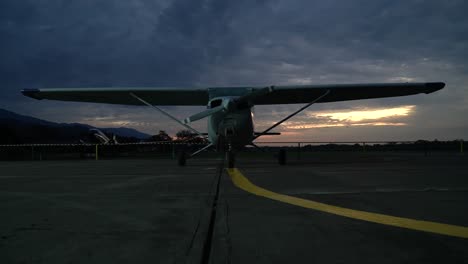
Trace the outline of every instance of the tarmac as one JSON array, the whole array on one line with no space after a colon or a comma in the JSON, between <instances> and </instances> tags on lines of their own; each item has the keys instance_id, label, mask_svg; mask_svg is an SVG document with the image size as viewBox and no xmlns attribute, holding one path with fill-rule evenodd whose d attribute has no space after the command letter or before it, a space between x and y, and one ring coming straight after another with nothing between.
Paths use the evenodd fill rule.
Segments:
<instances>
[{"instance_id":1,"label":"tarmac","mask_svg":"<svg viewBox=\"0 0 468 264\"><path fill-rule=\"evenodd\" d=\"M202 157L189 160L186 167L178 167L175 159L133 159L0 162L0 263L305 263L468 263L468 238L462 237L468 226L468 156L454 153L442 153L425 156L420 153L346 153L301 153L300 161L292 154L287 165L278 165L273 158L261 157L256 158L250 154L238 158L236 168L253 186L236 182L219 159ZM397 217L414 223L410 228L378 222L386 217ZM369 213L375 213L381 216L376 223L358 218ZM440 229L454 227L455 235L439 234ZM318 209L308 208L300 204L314 203L323 206ZM338 214L349 211L353 212L353 218ZM420 226L429 226L427 231L414 230ZM339 213L326 212L330 206Z\"/></svg>"}]
</instances>

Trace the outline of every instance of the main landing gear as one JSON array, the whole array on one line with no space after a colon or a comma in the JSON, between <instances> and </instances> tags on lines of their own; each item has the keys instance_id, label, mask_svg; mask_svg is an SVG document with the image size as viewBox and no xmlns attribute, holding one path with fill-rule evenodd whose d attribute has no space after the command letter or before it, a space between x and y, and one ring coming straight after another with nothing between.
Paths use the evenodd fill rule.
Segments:
<instances>
[{"instance_id":1,"label":"main landing gear","mask_svg":"<svg viewBox=\"0 0 468 264\"><path fill-rule=\"evenodd\" d=\"M228 168L234 168L235 166L235 155L234 151L226 151L225 154L225 159ZM187 159L187 154L185 151L181 151L178 155L177 160L177 164L182 167L186 165Z\"/></svg>"},{"instance_id":2,"label":"main landing gear","mask_svg":"<svg viewBox=\"0 0 468 264\"><path fill-rule=\"evenodd\" d=\"M236 159L235 158L235 153L230 146L228 149L225 153L225 161L228 169L229 168L234 168ZM179 166L185 166L188 158L189 157L184 149L178 154L177 161L177 162ZM287 161L286 149L281 149L278 153L277 159L279 165L286 165Z\"/></svg>"},{"instance_id":3,"label":"main landing gear","mask_svg":"<svg viewBox=\"0 0 468 264\"><path fill-rule=\"evenodd\" d=\"M185 151L181 151L178 155L178 165L181 166L185 166L186 164L187 156Z\"/></svg>"},{"instance_id":4,"label":"main landing gear","mask_svg":"<svg viewBox=\"0 0 468 264\"><path fill-rule=\"evenodd\" d=\"M278 154L278 164L281 165L286 165L286 150L284 149L280 149L279 153Z\"/></svg>"}]
</instances>

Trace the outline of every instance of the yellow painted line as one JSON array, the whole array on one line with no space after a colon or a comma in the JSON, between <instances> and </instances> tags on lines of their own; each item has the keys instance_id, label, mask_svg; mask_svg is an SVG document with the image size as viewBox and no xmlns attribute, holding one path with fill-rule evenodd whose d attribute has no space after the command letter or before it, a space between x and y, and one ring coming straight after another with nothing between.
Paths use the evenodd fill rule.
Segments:
<instances>
[{"instance_id":1,"label":"yellow painted line","mask_svg":"<svg viewBox=\"0 0 468 264\"><path fill-rule=\"evenodd\" d=\"M241 189L250 193L278 201L302 207L337 215L370 222L415 230L434 233L451 236L464 238L468 238L468 227L425 221L387 215L350 209L331 205L291 196L277 193L268 190L255 185L246 178L236 167L232 169L227 169L228 174L235 185Z\"/></svg>"}]
</instances>

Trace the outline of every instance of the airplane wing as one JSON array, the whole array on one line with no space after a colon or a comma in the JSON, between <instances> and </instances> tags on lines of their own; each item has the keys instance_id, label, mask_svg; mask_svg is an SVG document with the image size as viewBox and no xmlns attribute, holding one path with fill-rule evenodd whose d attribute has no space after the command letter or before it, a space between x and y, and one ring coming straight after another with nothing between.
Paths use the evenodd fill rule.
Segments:
<instances>
[{"instance_id":1,"label":"airplane wing","mask_svg":"<svg viewBox=\"0 0 468 264\"><path fill-rule=\"evenodd\" d=\"M255 105L278 104L309 103L329 91L330 92L316 103L334 102L352 100L377 98L403 96L424 93L431 93L441 89L446 85L442 82L430 82L428 83L386 83L364 84L348 84L326 85L311 85L289 86L274 86L271 92L265 94L257 97L253 100Z\"/></svg>"},{"instance_id":2,"label":"airplane wing","mask_svg":"<svg viewBox=\"0 0 468 264\"><path fill-rule=\"evenodd\" d=\"M271 88L251 87L194 88L83 88L25 89L21 91L25 95L37 99L44 99L69 101L103 103L129 105L141 105L144 104L129 94L133 93L154 105L206 105L210 98L221 96L240 96L256 105L279 104L309 103L329 91L327 95L318 101L318 103L365 99L401 96L423 93L431 93L441 89L446 85L442 82L430 82L428 83L393 83L359 84L315 85L281 86L272 86Z\"/></svg>"},{"instance_id":3,"label":"airplane wing","mask_svg":"<svg viewBox=\"0 0 468 264\"><path fill-rule=\"evenodd\" d=\"M131 105L142 105L144 104L129 94L134 93L148 102L154 105L206 105L209 99L208 89L171 88L144 88L59 88L37 89L25 89L21 92L26 96L36 99L43 99L67 101L86 102Z\"/></svg>"}]
</instances>

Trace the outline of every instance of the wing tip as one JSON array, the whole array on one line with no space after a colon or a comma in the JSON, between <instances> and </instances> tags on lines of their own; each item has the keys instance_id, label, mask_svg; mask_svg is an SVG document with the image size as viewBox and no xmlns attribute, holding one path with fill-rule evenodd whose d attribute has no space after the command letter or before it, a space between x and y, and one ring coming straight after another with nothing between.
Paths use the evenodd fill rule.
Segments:
<instances>
[{"instance_id":1,"label":"wing tip","mask_svg":"<svg viewBox=\"0 0 468 264\"><path fill-rule=\"evenodd\" d=\"M20 91L22 92L21 93L25 96L26 96L39 100L43 99L39 97L40 90L38 89L24 89Z\"/></svg>"},{"instance_id":2,"label":"wing tip","mask_svg":"<svg viewBox=\"0 0 468 264\"><path fill-rule=\"evenodd\" d=\"M445 83L443 82L429 82L425 84L425 85L427 89L425 93L427 94L443 89L445 87Z\"/></svg>"}]
</instances>

